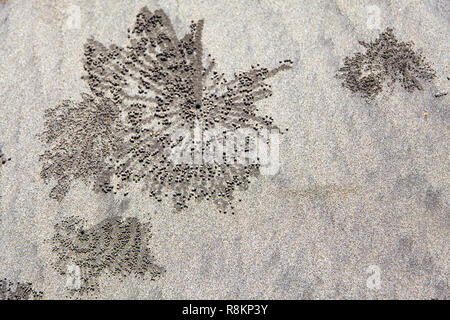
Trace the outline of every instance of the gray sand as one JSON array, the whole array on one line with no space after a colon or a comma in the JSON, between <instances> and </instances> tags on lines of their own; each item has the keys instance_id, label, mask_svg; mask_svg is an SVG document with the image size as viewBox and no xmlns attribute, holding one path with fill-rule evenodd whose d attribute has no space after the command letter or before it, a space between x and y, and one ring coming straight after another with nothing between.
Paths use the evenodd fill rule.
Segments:
<instances>
[{"instance_id":1,"label":"gray sand","mask_svg":"<svg viewBox=\"0 0 450 320\"><path fill-rule=\"evenodd\" d=\"M265 0L257 1L121 1L16 1L0 0L0 143L2 158L12 159L0 165L0 279L7 279L8 283L32 284L33 292L42 292L42 299L91 298L170 299L449 299L449 183L448 140L449 112L448 79L450 6L447 1L359 1L290 1ZM270 116L280 129L289 129L280 139L280 171L276 174L253 177L247 190L235 191L234 215L220 213L212 201L192 202L186 210L175 210L171 201L158 202L135 187L125 198L109 193L95 192L81 179L73 180L69 191L61 202L49 197L54 181L47 185L41 177L41 156L47 148L38 137L44 130L44 111L68 99L80 101L89 88L83 77L83 45L91 37L105 45L128 46L127 29L133 26L137 14L145 5L151 12L161 8L170 20L179 39L188 33L190 22L204 19L202 39L204 56L211 54L216 60L217 70L229 78L258 64L271 70L279 66L279 61L292 60L292 67L268 79L273 95L256 103L261 114ZM151 225L151 236L147 244L156 267L165 271L155 279L129 272L122 276L102 271L96 278L98 285L94 293L72 292L67 286L69 274L61 274L54 264L58 258L52 250L55 225L73 217L81 218L89 235L107 220L117 217ZM422 90L408 91L397 85L385 90L369 101L343 87L335 75L345 58L363 49L357 41L372 41L389 26L400 41L412 41L437 73L432 81L422 83Z\"/></svg>"}]
</instances>

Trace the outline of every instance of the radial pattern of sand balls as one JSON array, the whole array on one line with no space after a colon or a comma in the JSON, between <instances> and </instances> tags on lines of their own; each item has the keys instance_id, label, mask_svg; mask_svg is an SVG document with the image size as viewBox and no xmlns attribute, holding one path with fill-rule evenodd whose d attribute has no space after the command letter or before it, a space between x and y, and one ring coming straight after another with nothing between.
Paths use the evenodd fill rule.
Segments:
<instances>
[{"instance_id":1,"label":"radial pattern of sand balls","mask_svg":"<svg viewBox=\"0 0 450 320\"><path fill-rule=\"evenodd\" d=\"M84 68L87 73L83 77L89 87L89 93L83 93L80 102L66 101L46 111L45 118L46 129L42 136L49 149L40 157L43 162L42 177L47 181L57 181L49 196L61 201L70 189L73 179L80 179L102 192L126 196L135 185L139 185L145 193L161 202L165 198L171 199L175 208L181 211L192 200L213 200L222 212L233 211L233 193L238 189L246 189L251 178L259 175L260 163L238 163L232 156L224 161L176 163L171 157L173 150L183 144L185 148L194 149L195 140L187 138L175 139L172 134L180 127L191 133L197 128L203 131L220 129L220 136L226 137L228 133L241 129L250 129L258 133L262 130L277 129L271 117L258 115L256 103L271 96L272 92L265 80L284 70L291 68L291 60L280 61L279 66L271 70L255 65L248 71L237 73L231 81L217 72L215 60L203 54L202 37L204 21L192 22L189 32L179 40L169 19L161 9L151 13L146 7L137 14L135 26L128 30L129 43L125 48L114 45L107 47L92 38L85 45ZM244 148L241 152L248 152L248 148Z\"/></svg>"}]
</instances>

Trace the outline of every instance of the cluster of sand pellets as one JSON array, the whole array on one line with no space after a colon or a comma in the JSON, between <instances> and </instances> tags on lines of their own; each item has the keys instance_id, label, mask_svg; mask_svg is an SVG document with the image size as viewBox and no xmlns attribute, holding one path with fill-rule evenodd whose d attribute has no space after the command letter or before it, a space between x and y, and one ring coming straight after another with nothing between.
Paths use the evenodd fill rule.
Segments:
<instances>
[{"instance_id":1,"label":"cluster of sand pellets","mask_svg":"<svg viewBox=\"0 0 450 320\"><path fill-rule=\"evenodd\" d=\"M45 125L47 129L42 136L45 142L53 146L52 150L47 150L39 157L45 162L40 175L46 180L55 178L57 183L50 193L50 197L61 201L70 189L70 180L77 179L91 180L96 182L104 180L104 176L110 176L111 172L105 160L113 153L118 151L120 143L117 133L119 124L117 120L120 113L119 108L109 100L83 93L81 102L64 101L55 108L48 109L45 113Z\"/></svg>"},{"instance_id":2,"label":"cluster of sand pellets","mask_svg":"<svg viewBox=\"0 0 450 320\"><path fill-rule=\"evenodd\" d=\"M11 160L11 158L7 158L0 148L0 169L5 163L6 165L6 162Z\"/></svg>"},{"instance_id":3,"label":"cluster of sand pellets","mask_svg":"<svg viewBox=\"0 0 450 320\"><path fill-rule=\"evenodd\" d=\"M57 258L54 265L58 273L68 278L73 277L70 282L72 286L67 288L73 293L88 294L97 291L99 287L98 278L103 274L110 276L115 276L123 279L130 275L140 276L155 281L165 270L155 264L147 242L151 236L149 223L140 223L137 218L130 218L122 219L118 217L109 218L90 228L84 228L84 222L80 219L72 216L55 225L55 233L50 242Z\"/></svg>"},{"instance_id":4,"label":"cluster of sand pellets","mask_svg":"<svg viewBox=\"0 0 450 320\"><path fill-rule=\"evenodd\" d=\"M365 49L365 53L358 52L352 57L346 57L344 60L344 66L339 69L336 77L343 80L343 86L369 100L373 98L383 91L387 87L392 87L393 84L398 83L409 92L416 90L422 90L422 86L419 80L430 81L435 77L435 72L419 51L417 54L413 49L414 42L402 42L397 39L394 34L393 29L387 28L377 39L372 42L359 42Z\"/></svg>"},{"instance_id":5,"label":"cluster of sand pellets","mask_svg":"<svg viewBox=\"0 0 450 320\"><path fill-rule=\"evenodd\" d=\"M232 211L233 192L237 189L246 190L251 178L259 176L260 162L237 162L237 156L230 156L208 162L174 162L172 157L174 149L194 150L196 141L188 137L197 129L204 131L218 129L219 133L215 138L221 141L231 132L241 129L252 130L256 133L276 128L271 117L258 115L256 103L271 96L271 87L263 81L282 71L291 68L292 60L281 61L278 67L271 70L255 65L251 70L235 74L233 80L228 80L216 71L215 62L210 56L204 57L202 43L203 20L192 22L189 33L179 40L169 19L161 9L153 13L144 7L138 14L133 28L128 30L129 45L125 47L114 45L107 47L91 38L85 45L84 68L87 74L82 78L88 83L90 94L84 94L81 102L66 101L46 112L45 117L46 130L41 137L49 148L41 158L43 162L42 176L47 182L56 180L57 184L51 191L51 197L60 200L66 195L73 179L80 179L101 192L126 196L135 185L157 200L170 199L176 209L181 210L192 200L213 200L223 213ZM188 134L183 137L174 137L173 132L183 127ZM248 139L245 146L235 152L249 152ZM199 152L206 151L204 145Z\"/></svg>"},{"instance_id":6,"label":"cluster of sand pellets","mask_svg":"<svg viewBox=\"0 0 450 320\"><path fill-rule=\"evenodd\" d=\"M4 280L0 280L0 300L37 300L42 298L43 292L41 291L38 292L32 289L32 283L11 282L6 279L2 279Z\"/></svg>"}]
</instances>

